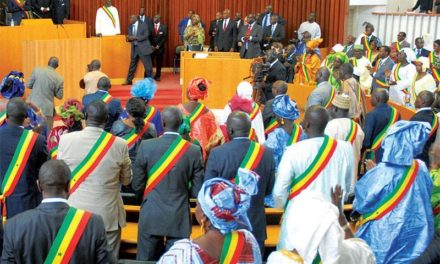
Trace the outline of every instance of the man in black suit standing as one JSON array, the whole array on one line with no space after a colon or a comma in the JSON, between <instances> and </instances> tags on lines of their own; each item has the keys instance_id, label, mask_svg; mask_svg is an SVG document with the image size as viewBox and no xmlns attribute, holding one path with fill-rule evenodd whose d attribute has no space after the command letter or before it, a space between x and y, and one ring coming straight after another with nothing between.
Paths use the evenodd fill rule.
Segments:
<instances>
[{"instance_id":1,"label":"man in black suit standing","mask_svg":"<svg viewBox=\"0 0 440 264\"><path fill-rule=\"evenodd\" d=\"M249 59L257 57L261 55L261 50L260 43L263 37L262 27L256 23L255 16L254 14L248 14L248 25L242 27L239 33L238 39L243 43L240 50L240 57L243 58Z\"/></svg>"},{"instance_id":2,"label":"man in black suit standing","mask_svg":"<svg viewBox=\"0 0 440 264\"><path fill-rule=\"evenodd\" d=\"M169 249L178 239L189 238L192 228L190 211L189 196L196 197L201 187L203 180L202 156L200 147L194 145L182 139L178 132L183 120L182 112L176 107L167 107L162 113L163 126L165 131L162 137L154 139L143 141L139 147L133 169L132 187L143 199L140 212L138 237L137 260L157 260L163 253L164 238L166 238L165 250ZM175 157L167 161L166 157ZM157 169L161 167L168 168L163 170Z\"/></svg>"},{"instance_id":3,"label":"man in black suit standing","mask_svg":"<svg viewBox=\"0 0 440 264\"><path fill-rule=\"evenodd\" d=\"M127 42L131 42L131 60L128 73L127 79L124 85L131 85L137 68L137 64L140 58L145 68L144 77L152 77L152 64L151 55L153 51L150 42L149 38L151 33L145 23L139 23L137 16L131 14L130 19L130 25L128 28Z\"/></svg>"},{"instance_id":4,"label":"man in black suit standing","mask_svg":"<svg viewBox=\"0 0 440 264\"><path fill-rule=\"evenodd\" d=\"M275 13L273 13L273 8L271 5L267 5L265 9L264 13L260 14L260 16L258 16L257 22L265 31L266 27L269 27L270 25L270 19L272 15L277 15L278 17L278 23L284 26L286 21L280 16L279 16Z\"/></svg>"},{"instance_id":5,"label":"man in black suit standing","mask_svg":"<svg viewBox=\"0 0 440 264\"><path fill-rule=\"evenodd\" d=\"M424 39L421 37L417 37L415 40L415 47L414 51L418 60L420 57L424 57L429 58L430 54L430 51L424 48Z\"/></svg>"},{"instance_id":6,"label":"man in black suit standing","mask_svg":"<svg viewBox=\"0 0 440 264\"><path fill-rule=\"evenodd\" d=\"M153 49L152 60L155 62L156 66L156 71L154 79L158 81L160 81L161 76L161 72L163 60L164 51L165 47L165 43L167 39L168 35L168 31L167 26L162 24L160 18L161 20L161 16L157 13L154 18L153 33L152 43Z\"/></svg>"},{"instance_id":7,"label":"man in black suit standing","mask_svg":"<svg viewBox=\"0 0 440 264\"><path fill-rule=\"evenodd\" d=\"M35 1L31 1L32 9L32 10L37 18L51 18L51 16L52 8L51 10L52 4L52 0L33 0Z\"/></svg>"},{"instance_id":8,"label":"man in black suit standing","mask_svg":"<svg viewBox=\"0 0 440 264\"><path fill-rule=\"evenodd\" d=\"M251 127L251 121L249 117L246 113L238 111L230 114L227 120L227 132L231 141L225 144L213 149L208 159L206 168L204 181L212 178L219 177L229 180L234 179L241 164L249 150L252 143L248 137ZM257 173L260 177L258 184L258 194L252 197L251 206L248 211L248 216L253 228L252 232L259 244L261 252L263 255L264 243L267 237L266 230L266 219L264 205L264 197L272 193L272 191L275 179L274 174L274 161L272 151L268 148L263 147L263 153L260 160L255 163L252 170Z\"/></svg>"},{"instance_id":9,"label":"man in black suit standing","mask_svg":"<svg viewBox=\"0 0 440 264\"><path fill-rule=\"evenodd\" d=\"M152 32L153 30L153 21L150 17L145 14L145 7L141 7L139 11L139 14L138 19L140 23L144 23L148 26L149 32Z\"/></svg>"},{"instance_id":10,"label":"man in black suit standing","mask_svg":"<svg viewBox=\"0 0 440 264\"><path fill-rule=\"evenodd\" d=\"M264 94L263 101L266 102L266 101L274 98L274 95L272 93L272 85L277 81L286 81L287 75L285 66L280 62L275 51L273 50L269 50L266 55L267 57L267 61L270 65L269 72L265 82L264 89Z\"/></svg>"},{"instance_id":11,"label":"man in black suit standing","mask_svg":"<svg viewBox=\"0 0 440 264\"><path fill-rule=\"evenodd\" d=\"M222 22L218 24L217 29L217 33L215 39L215 51L226 52L233 52L236 45L237 39L237 25L235 21L230 18L230 10L226 8L223 12L223 18Z\"/></svg>"},{"instance_id":12,"label":"man in black suit standing","mask_svg":"<svg viewBox=\"0 0 440 264\"><path fill-rule=\"evenodd\" d=\"M6 182L5 178L14 179L18 179L18 183L15 187L8 190L6 188L1 190L2 194L7 197L2 201L6 201L6 218L10 218L24 211L35 208L41 202L41 195L37 187L36 182L39 170L42 165L48 158L48 152L46 146L46 141L44 137L33 132L23 129L24 122L27 117L27 105L21 98L13 98L8 103L6 109L7 125L0 127L0 179L3 186ZM26 157L26 154L23 159L14 159L14 155L27 150L31 153ZM23 172L15 174L12 172L8 173L9 169L21 165L23 166ZM19 144L27 135L32 137L34 143L26 144ZM2 210L5 205L2 202Z\"/></svg>"},{"instance_id":13,"label":"man in black suit standing","mask_svg":"<svg viewBox=\"0 0 440 264\"><path fill-rule=\"evenodd\" d=\"M63 24L64 19L68 19L70 12L70 0L53 0L52 3L52 19L54 24Z\"/></svg>"},{"instance_id":14,"label":"man in black suit standing","mask_svg":"<svg viewBox=\"0 0 440 264\"><path fill-rule=\"evenodd\" d=\"M2 263L42 263L46 262L54 263L50 260L52 255L50 251L56 249L58 234L63 232L62 225L70 219L69 216L74 214L77 209L69 207L66 199L69 194L69 184L71 171L64 161L56 160L51 160L43 164L39 173L38 182L38 187L42 193L43 197L42 203L36 208L25 212L9 220L5 226L4 241L4 246L2 254ZM57 251L61 254L73 249L73 253L69 259L67 254L63 256L67 263L112 263L112 254L109 253L103 221L101 217L90 213L78 210L76 213L84 213L81 220L85 222L85 228L78 227L74 229L74 235L80 236L77 246L70 246L64 251ZM62 242L68 242L67 236L65 236ZM73 224L68 227L73 228Z\"/></svg>"},{"instance_id":15,"label":"man in black suit standing","mask_svg":"<svg viewBox=\"0 0 440 264\"><path fill-rule=\"evenodd\" d=\"M221 24L222 20L222 14L219 12L216 13L216 17L215 19L211 21L209 30L210 42L210 50L213 51L215 47L215 38L218 32L218 25Z\"/></svg>"},{"instance_id":16,"label":"man in black suit standing","mask_svg":"<svg viewBox=\"0 0 440 264\"><path fill-rule=\"evenodd\" d=\"M275 42L283 42L285 38L285 31L284 26L279 24L278 21L278 16L273 14L270 19L271 23L271 25L265 28L263 34L263 48L267 50L268 49L270 49L272 43Z\"/></svg>"}]
</instances>

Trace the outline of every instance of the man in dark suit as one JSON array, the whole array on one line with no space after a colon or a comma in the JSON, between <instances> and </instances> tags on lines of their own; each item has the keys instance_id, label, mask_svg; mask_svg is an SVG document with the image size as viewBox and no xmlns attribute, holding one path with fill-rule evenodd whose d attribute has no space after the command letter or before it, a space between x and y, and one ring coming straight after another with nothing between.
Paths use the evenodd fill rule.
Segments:
<instances>
[{"instance_id":1,"label":"man in dark suit","mask_svg":"<svg viewBox=\"0 0 440 264\"><path fill-rule=\"evenodd\" d=\"M435 98L434 94L430 91L424 90L418 94L414 104L417 111L414 116L409 121L415 121L424 122L431 126L433 125L435 120L439 121L438 120L437 115L433 112L432 108ZM429 151L436 138L437 131L437 127L431 127L431 132L429 137L426 142L422 153L415 157L425 162L426 166L430 168Z\"/></svg>"},{"instance_id":2,"label":"man in dark suit","mask_svg":"<svg viewBox=\"0 0 440 264\"><path fill-rule=\"evenodd\" d=\"M249 59L257 57L261 55L261 50L260 43L262 40L263 34L261 26L256 23L255 16L254 14L248 14L248 27L242 27L238 37L242 44L240 51L240 57L243 58Z\"/></svg>"},{"instance_id":3,"label":"man in dark suit","mask_svg":"<svg viewBox=\"0 0 440 264\"><path fill-rule=\"evenodd\" d=\"M163 60L164 51L165 47L165 43L167 39L168 35L168 30L167 26L162 24L160 20L161 16L157 13L154 18L153 36L152 41L153 50L152 59L155 63L156 65L156 71L154 79L158 81L160 81L161 76L161 72Z\"/></svg>"},{"instance_id":4,"label":"man in dark suit","mask_svg":"<svg viewBox=\"0 0 440 264\"><path fill-rule=\"evenodd\" d=\"M430 55L430 51L424 48L424 39L421 37L417 37L415 40L415 47L414 51L416 55L417 59L421 57L424 57L429 58Z\"/></svg>"},{"instance_id":5,"label":"man in dark suit","mask_svg":"<svg viewBox=\"0 0 440 264\"><path fill-rule=\"evenodd\" d=\"M31 0L29 0L21 1L21 4L18 4L17 1L13 0L8 0L7 5L7 9L10 14L11 12L11 20L8 25L20 25L23 18L27 18L30 13L25 11L31 11L32 9Z\"/></svg>"},{"instance_id":6,"label":"man in dark suit","mask_svg":"<svg viewBox=\"0 0 440 264\"><path fill-rule=\"evenodd\" d=\"M371 103L374 109L366 114L365 122L363 129L365 136L363 143L363 149L366 150L371 149L371 148L375 139L387 125L389 123L391 115L391 107L387 103L389 99L389 95L387 89L378 88L373 91L371 98ZM383 149L380 147L377 151L375 155L376 163L381 162L383 153ZM400 120L400 114L399 114L398 120Z\"/></svg>"},{"instance_id":7,"label":"man in dark suit","mask_svg":"<svg viewBox=\"0 0 440 264\"><path fill-rule=\"evenodd\" d=\"M51 18L52 8L51 10L52 4L52 0L35 0L31 2L32 6L32 10L33 12L37 18Z\"/></svg>"},{"instance_id":8,"label":"man in dark suit","mask_svg":"<svg viewBox=\"0 0 440 264\"><path fill-rule=\"evenodd\" d=\"M150 17L145 14L145 7L141 7L139 11L138 21L141 23L145 23L148 27L150 33L151 32L154 30L153 25L153 21Z\"/></svg>"},{"instance_id":9,"label":"man in dark suit","mask_svg":"<svg viewBox=\"0 0 440 264\"><path fill-rule=\"evenodd\" d=\"M379 64L374 68L378 70L375 71L375 73L373 68L369 68L370 72L371 73L372 73L373 78L372 87L372 91L377 88L388 88L389 86L385 84L389 81L385 74L387 71L391 71L393 68L395 63L394 62L389 56L391 52L391 51L390 47L386 46L382 46L379 51L379 55L378 55L380 59L377 63Z\"/></svg>"},{"instance_id":10,"label":"man in dark suit","mask_svg":"<svg viewBox=\"0 0 440 264\"><path fill-rule=\"evenodd\" d=\"M242 27L244 23L243 22L242 16L241 12L236 12L235 18L234 19L237 25L237 29L238 31L236 32L239 32L241 27Z\"/></svg>"},{"instance_id":11,"label":"man in dark suit","mask_svg":"<svg viewBox=\"0 0 440 264\"><path fill-rule=\"evenodd\" d=\"M263 34L263 48L266 49L270 49L271 44L274 42L283 42L285 38L285 31L284 26L279 24L278 21L278 16L276 15L272 15L270 19L271 19L271 25L265 28Z\"/></svg>"},{"instance_id":12,"label":"man in dark suit","mask_svg":"<svg viewBox=\"0 0 440 264\"><path fill-rule=\"evenodd\" d=\"M122 112L121 100L117 98L112 98L108 101L104 101L105 96L109 95L109 91L111 87L111 80L107 77L101 77L99 80L97 85L98 91L92 94L88 94L84 96L82 100L83 104L83 108L86 115L87 114L86 110L88 106L93 102L99 100L103 100L107 105L108 111L108 115L107 122L104 128L105 131L110 132L111 129L114 122L118 120L119 116Z\"/></svg>"},{"instance_id":13,"label":"man in dark suit","mask_svg":"<svg viewBox=\"0 0 440 264\"><path fill-rule=\"evenodd\" d=\"M272 15L277 15L279 18L278 23L285 26L286 22L281 16L279 16L275 13L273 13L273 8L271 5L267 5L265 9L265 12L260 15L257 20L257 24L261 26L263 29L264 30L265 28L270 26L270 19Z\"/></svg>"},{"instance_id":14,"label":"man in dark suit","mask_svg":"<svg viewBox=\"0 0 440 264\"><path fill-rule=\"evenodd\" d=\"M286 81L286 69L282 63L279 60L275 51L270 49L267 53L267 62L271 64L270 65L269 71L265 81L264 90L264 102L266 101L274 98L274 95L272 93L272 85L277 81Z\"/></svg>"},{"instance_id":15,"label":"man in dark suit","mask_svg":"<svg viewBox=\"0 0 440 264\"><path fill-rule=\"evenodd\" d=\"M230 18L230 10L226 8L223 12L223 18L222 22L217 25L217 33L215 37L215 51L226 52L234 52L237 40L237 26L235 21Z\"/></svg>"},{"instance_id":16,"label":"man in dark suit","mask_svg":"<svg viewBox=\"0 0 440 264\"><path fill-rule=\"evenodd\" d=\"M222 14L219 12L217 12L216 15L216 19L212 20L210 24L209 32L210 40L210 50L213 51L215 47L215 38L217 34L218 30L218 25L221 24L222 20Z\"/></svg>"},{"instance_id":17,"label":"man in dark suit","mask_svg":"<svg viewBox=\"0 0 440 264\"><path fill-rule=\"evenodd\" d=\"M163 253L164 238L166 238L166 245L165 250L169 249L178 239L189 238L192 226L190 212L189 195L196 197L201 187L203 179L202 154L200 148L189 143L189 147L169 171L165 171L164 177L151 187L147 191L140 209L137 254L137 260L157 260ZM136 160L133 166L133 176L132 188L141 196L145 193L148 178L151 177L152 170L180 136L177 132L183 121L182 112L176 107L167 107L162 113L163 124L165 133L160 138L143 141L138 150Z\"/></svg>"},{"instance_id":18,"label":"man in dark suit","mask_svg":"<svg viewBox=\"0 0 440 264\"><path fill-rule=\"evenodd\" d=\"M36 141L31 150L30 155L21 174L14 176L19 179L15 189L11 189L12 194L6 197L7 211L6 217L9 218L27 210L35 208L41 202L41 197L36 184L39 170L42 165L48 158L48 152L46 146L46 139L38 134ZM27 104L20 98L13 98L8 103L6 108L7 118L7 125L0 127L0 181L4 184L5 177L9 167L14 166L19 163L13 161L14 154L18 151L20 139L25 131L23 127L26 117Z\"/></svg>"},{"instance_id":19,"label":"man in dark suit","mask_svg":"<svg viewBox=\"0 0 440 264\"><path fill-rule=\"evenodd\" d=\"M346 45L344 47L343 53L344 51L349 58L350 58L354 56L354 44L356 40L354 36L352 35L348 35L346 39Z\"/></svg>"},{"instance_id":20,"label":"man in dark suit","mask_svg":"<svg viewBox=\"0 0 440 264\"><path fill-rule=\"evenodd\" d=\"M5 226L4 241L4 246L2 254L2 263L42 263L46 261L50 251L55 242L55 238L60 230L63 223L70 208L66 199L69 194L69 184L71 171L64 161L56 160L52 160L45 163L41 168L38 179L38 186L42 193L43 197L42 203L36 208L25 212L9 220ZM75 247L69 263L112 263L111 254L109 254L104 225L102 217L86 212L90 217L76 247Z\"/></svg>"},{"instance_id":21,"label":"man in dark suit","mask_svg":"<svg viewBox=\"0 0 440 264\"><path fill-rule=\"evenodd\" d=\"M227 119L227 132L231 141L223 145L213 149L208 159L205 174L205 181L212 178L219 177L229 180L234 179L241 164L247 153L251 143L248 137L251 127L251 122L249 116L243 112L232 112ZM254 170L260 177L258 184L258 194L252 197L251 205L248 211L248 216L253 228L252 232L259 244L261 251L263 255L264 243L267 237L266 230L266 220L264 206L264 197L272 192L275 179L274 174L274 161L272 151L268 148L264 148L264 153L259 163Z\"/></svg>"},{"instance_id":22,"label":"man in dark suit","mask_svg":"<svg viewBox=\"0 0 440 264\"><path fill-rule=\"evenodd\" d=\"M143 64L145 70L144 77L152 77L152 64L151 55L153 51L149 40L151 32L149 31L148 26L144 23L139 23L137 16L131 14L130 19L130 25L128 28L127 42L131 42L131 60L128 73L127 79L124 85L131 85L137 68L137 64L140 59Z\"/></svg>"},{"instance_id":23,"label":"man in dark suit","mask_svg":"<svg viewBox=\"0 0 440 264\"><path fill-rule=\"evenodd\" d=\"M275 115L273 111L273 105L274 99L271 99L266 102L262 115L265 129L270 124L271 120L275 119ZM284 81L277 81L273 83L272 88L272 93L274 97L278 97L276 96L281 95L287 94L288 86L286 82Z\"/></svg>"},{"instance_id":24,"label":"man in dark suit","mask_svg":"<svg viewBox=\"0 0 440 264\"><path fill-rule=\"evenodd\" d=\"M63 24L64 19L68 19L70 12L70 0L53 0L52 3L52 19L54 24Z\"/></svg>"}]
</instances>

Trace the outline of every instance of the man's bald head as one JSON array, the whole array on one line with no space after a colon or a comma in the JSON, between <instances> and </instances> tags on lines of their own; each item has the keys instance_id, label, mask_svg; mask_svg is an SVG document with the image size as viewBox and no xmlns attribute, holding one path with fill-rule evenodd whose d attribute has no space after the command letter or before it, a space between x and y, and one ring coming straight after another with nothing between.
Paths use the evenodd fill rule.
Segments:
<instances>
[{"instance_id":1,"label":"man's bald head","mask_svg":"<svg viewBox=\"0 0 440 264\"><path fill-rule=\"evenodd\" d=\"M170 106L170 107L165 108L162 113L162 117L164 129L165 131L174 132L178 132L179 129L183 121L183 117L182 113L179 108L174 106Z\"/></svg>"},{"instance_id":2,"label":"man's bald head","mask_svg":"<svg viewBox=\"0 0 440 264\"><path fill-rule=\"evenodd\" d=\"M322 136L327 125L330 119L330 116L327 110L323 107L319 105L315 105L310 107L306 110L306 112L304 118L303 125L306 132L309 136L313 137Z\"/></svg>"},{"instance_id":3,"label":"man's bald head","mask_svg":"<svg viewBox=\"0 0 440 264\"><path fill-rule=\"evenodd\" d=\"M61 160L49 160L43 164L39 171L38 182L39 187L43 193L43 198L55 197L59 197L66 198L69 191L69 183L70 179L71 171L65 162Z\"/></svg>"},{"instance_id":4,"label":"man's bald head","mask_svg":"<svg viewBox=\"0 0 440 264\"><path fill-rule=\"evenodd\" d=\"M378 88L374 89L371 102L373 106L377 106L375 105L380 104L387 103L389 99L389 94L387 90L382 88Z\"/></svg>"},{"instance_id":5,"label":"man's bald head","mask_svg":"<svg viewBox=\"0 0 440 264\"><path fill-rule=\"evenodd\" d=\"M11 122L17 125L22 125L27 116L27 104L20 98L16 97L11 99L10 99L7 104L6 110L8 122Z\"/></svg>"},{"instance_id":6,"label":"man's bald head","mask_svg":"<svg viewBox=\"0 0 440 264\"><path fill-rule=\"evenodd\" d=\"M274 82L272 85L272 92L274 96L278 95L282 95L287 93L288 87L287 83L284 81L279 80L279 81Z\"/></svg>"},{"instance_id":7,"label":"man's bald head","mask_svg":"<svg viewBox=\"0 0 440 264\"><path fill-rule=\"evenodd\" d=\"M329 80L330 75L330 71L326 68L328 67L321 67L318 71L316 75L315 80L318 84Z\"/></svg>"},{"instance_id":8,"label":"man's bald head","mask_svg":"<svg viewBox=\"0 0 440 264\"><path fill-rule=\"evenodd\" d=\"M91 103L91 104L87 106L86 110L87 116L86 114L86 119L87 125L89 125L101 127L105 125L107 121L108 115L107 105L103 102L100 100L96 100Z\"/></svg>"},{"instance_id":9,"label":"man's bald head","mask_svg":"<svg viewBox=\"0 0 440 264\"><path fill-rule=\"evenodd\" d=\"M59 59L56 57L51 57L48 62L48 66L49 66L55 69L58 68L59 64Z\"/></svg>"},{"instance_id":10,"label":"man's bald head","mask_svg":"<svg viewBox=\"0 0 440 264\"><path fill-rule=\"evenodd\" d=\"M429 91L425 90L418 94L415 103L415 107L418 109L426 107L431 107L433 104L435 100L435 97L433 93Z\"/></svg>"},{"instance_id":11,"label":"man's bald head","mask_svg":"<svg viewBox=\"0 0 440 264\"><path fill-rule=\"evenodd\" d=\"M248 137L251 127L251 121L249 117L249 115L244 112L239 111L235 111L230 114L227 120L227 130L229 138L232 139L238 137Z\"/></svg>"}]
</instances>

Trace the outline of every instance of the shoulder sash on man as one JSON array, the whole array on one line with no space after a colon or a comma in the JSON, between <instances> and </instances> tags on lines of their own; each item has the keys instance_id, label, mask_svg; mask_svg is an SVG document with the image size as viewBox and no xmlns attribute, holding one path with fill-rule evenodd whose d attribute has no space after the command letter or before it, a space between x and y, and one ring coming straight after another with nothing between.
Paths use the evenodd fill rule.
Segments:
<instances>
[{"instance_id":1,"label":"shoulder sash on man","mask_svg":"<svg viewBox=\"0 0 440 264\"><path fill-rule=\"evenodd\" d=\"M6 111L2 112L0 114L0 126L2 126L6 121Z\"/></svg>"},{"instance_id":2,"label":"shoulder sash on man","mask_svg":"<svg viewBox=\"0 0 440 264\"><path fill-rule=\"evenodd\" d=\"M257 103L254 102L253 105L253 109L249 116L252 122L255 119L260 109Z\"/></svg>"},{"instance_id":3,"label":"shoulder sash on man","mask_svg":"<svg viewBox=\"0 0 440 264\"><path fill-rule=\"evenodd\" d=\"M103 7L102 5L102 8L105 13L110 19L111 20L114 27L116 27L116 21L113 14L112 13L108 7L104 5Z\"/></svg>"},{"instance_id":4,"label":"shoulder sash on man","mask_svg":"<svg viewBox=\"0 0 440 264\"><path fill-rule=\"evenodd\" d=\"M327 109L329 109L331 105L331 103L333 100L336 94L336 90L335 87L331 86L330 87L330 96L327 102L325 103L324 107Z\"/></svg>"},{"instance_id":5,"label":"shoulder sash on man","mask_svg":"<svg viewBox=\"0 0 440 264\"><path fill-rule=\"evenodd\" d=\"M436 52L431 52L429 56L429 59L431 67L431 71L433 76L437 83L440 82L440 69L437 69L433 67L434 65L434 61L435 57L434 53Z\"/></svg>"},{"instance_id":6,"label":"shoulder sash on man","mask_svg":"<svg viewBox=\"0 0 440 264\"><path fill-rule=\"evenodd\" d=\"M433 111L433 116L434 116L432 121L431 124L431 130L429 135L428 138L429 139L436 134L437 130L439 126L438 118L436 114Z\"/></svg>"},{"instance_id":7,"label":"shoulder sash on man","mask_svg":"<svg viewBox=\"0 0 440 264\"><path fill-rule=\"evenodd\" d=\"M105 104L109 104L112 100L113 98L109 93L105 93L101 98L101 99Z\"/></svg>"},{"instance_id":8,"label":"shoulder sash on man","mask_svg":"<svg viewBox=\"0 0 440 264\"><path fill-rule=\"evenodd\" d=\"M373 141L370 152L370 159L374 160L375 154L381 145L384 138L388 130L394 123L398 121L398 114L397 110L393 107L390 106L391 108L390 118L388 123L376 137Z\"/></svg>"},{"instance_id":9,"label":"shoulder sash on man","mask_svg":"<svg viewBox=\"0 0 440 264\"><path fill-rule=\"evenodd\" d=\"M249 148L242 162L241 163L240 168L241 168L254 171L259 164L263 156L265 150L263 146L261 144L251 141L250 144ZM237 184L239 183L238 177L237 177L232 180Z\"/></svg>"},{"instance_id":10,"label":"shoulder sash on man","mask_svg":"<svg viewBox=\"0 0 440 264\"><path fill-rule=\"evenodd\" d=\"M55 159L53 160L57 159L58 151L58 145L54 147L50 150L50 155L51 159Z\"/></svg>"},{"instance_id":11,"label":"shoulder sash on man","mask_svg":"<svg viewBox=\"0 0 440 264\"><path fill-rule=\"evenodd\" d=\"M358 125L355 121L351 120L350 121L350 130L346 138L345 137L345 141L349 142L349 143L353 144L356 139L358 131Z\"/></svg>"},{"instance_id":12,"label":"shoulder sash on man","mask_svg":"<svg viewBox=\"0 0 440 264\"><path fill-rule=\"evenodd\" d=\"M297 124L293 124L292 133L287 143L287 146L290 146L300 141L303 131L302 127L301 126Z\"/></svg>"},{"instance_id":13,"label":"shoulder sash on man","mask_svg":"<svg viewBox=\"0 0 440 264\"><path fill-rule=\"evenodd\" d=\"M232 231L232 232L226 235L224 240L219 264L239 263L238 262L244 248L246 242L245 235L243 232L239 231Z\"/></svg>"}]
</instances>

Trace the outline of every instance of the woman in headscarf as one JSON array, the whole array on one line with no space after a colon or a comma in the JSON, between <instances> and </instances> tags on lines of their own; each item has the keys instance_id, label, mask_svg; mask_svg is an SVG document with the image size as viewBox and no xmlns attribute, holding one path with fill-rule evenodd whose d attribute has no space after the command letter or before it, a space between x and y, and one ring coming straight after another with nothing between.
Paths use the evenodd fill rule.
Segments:
<instances>
[{"instance_id":1,"label":"woman in headscarf","mask_svg":"<svg viewBox=\"0 0 440 264\"><path fill-rule=\"evenodd\" d=\"M205 35L204 30L200 22L200 18L199 15L195 14L191 16L191 25L190 25L185 29L184 34L184 42L185 50L196 51L202 51L205 39Z\"/></svg>"},{"instance_id":2,"label":"woman in headscarf","mask_svg":"<svg viewBox=\"0 0 440 264\"><path fill-rule=\"evenodd\" d=\"M440 39L436 39L438 40L435 40L433 46L433 50L430 54L429 59L431 72L436 81L440 88Z\"/></svg>"},{"instance_id":3,"label":"woman in headscarf","mask_svg":"<svg viewBox=\"0 0 440 264\"><path fill-rule=\"evenodd\" d=\"M134 97L139 98L143 100L145 104L145 118L144 123L153 123L155 127L157 136L163 135L163 127L162 123L161 114L159 110L150 104L150 102L154 97L155 93L157 89L157 85L155 81L151 78L146 78L137 82L132 86L131 91L131 95ZM126 110L120 114L120 119L124 119L128 118L128 114Z\"/></svg>"},{"instance_id":4,"label":"woman in headscarf","mask_svg":"<svg viewBox=\"0 0 440 264\"><path fill-rule=\"evenodd\" d=\"M321 61L315 51L316 48L322 43L323 39L316 39L306 42L306 52L297 63L295 67L296 77L295 77L299 82L301 84L313 86L315 83L315 77L320 67Z\"/></svg>"},{"instance_id":5,"label":"woman in headscarf","mask_svg":"<svg viewBox=\"0 0 440 264\"><path fill-rule=\"evenodd\" d=\"M348 57L345 53L341 52L337 52L329 56L329 61L331 62L328 67L328 68L330 72L329 82L331 86L335 88L338 92L341 91L342 85L342 84L338 77L340 73L339 70L342 65L349 62L349 58Z\"/></svg>"},{"instance_id":6,"label":"woman in headscarf","mask_svg":"<svg viewBox=\"0 0 440 264\"><path fill-rule=\"evenodd\" d=\"M414 62L416 69L417 73L412 82L411 87L410 94L411 92L411 106L415 107L414 106L414 104L418 94L422 91L426 90L430 91L434 93L437 89L435 80L431 74L426 71L429 67L429 59L425 57L421 57L415 61Z\"/></svg>"},{"instance_id":7,"label":"woman in headscarf","mask_svg":"<svg viewBox=\"0 0 440 264\"><path fill-rule=\"evenodd\" d=\"M428 170L424 162L413 158L422 152L430 131L429 125L423 122L399 121L392 126L387 133L381 145L384 151L382 162L367 172L357 183L355 187L355 199L353 205L354 212L352 216L360 217L360 227L357 232L357 236L365 240L372 249L376 257L377 263L394 263L398 264L411 263L424 252L433 237L434 229L433 212L430 201L433 184Z\"/></svg>"},{"instance_id":8,"label":"woman in headscarf","mask_svg":"<svg viewBox=\"0 0 440 264\"><path fill-rule=\"evenodd\" d=\"M47 147L50 153L52 159L56 159L60 137L63 135L71 132L80 131L83 129L82 120L84 119L83 108L81 102L76 99L68 99L63 105L59 107L59 112L58 114L61 118L63 125L57 126L51 129L47 138Z\"/></svg>"},{"instance_id":9,"label":"woman in headscarf","mask_svg":"<svg viewBox=\"0 0 440 264\"><path fill-rule=\"evenodd\" d=\"M416 67L411 63L417 59L414 51L409 48L404 48L397 54L397 59L398 63L394 65L393 69L390 71L386 71L385 74L389 79L389 83L390 87L389 90L390 100L401 105L410 105L410 91L411 85L417 73Z\"/></svg>"},{"instance_id":10,"label":"woman in headscarf","mask_svg":"<svg viewBox=\"0 0 440 264\"><path fill-rule=\"evenodd\" d=\"M224 136L227 135L226 130L224 125L226 122L230 114L235 111L241 111L249 114L251 121L252 126L251 130L250 139L259 143L263 144L265 141L264 123L261 111L257 103L253 99L253 88L251 84L246 81L241 81L237 87L236 95L233 96L229 102L225 107L221 116L220 121L221 126Z\"/></svg>"},{"instance_id":11,"label":"woman in headscarf","mask_svg":"<svg viewBox=\"0 0 440 264\"><path fill-rule=\"evenodd\" d=\"M261 255L257 241L249 230L253 230L247 216L247 211L250 206L251 197L257 193L257 188L258 176L253 172L239 168L238 174L239 184L237 185L227 180L219 178L214 178L209 180L204 183L198 195L198 201L196 209L196 218L202 229L203 235L195 240L183 239L176 242L161 258L158 263L163 264L196 264L219 263L228 263L249 264L254 263L258 264L262 263ZM247 227L247 229L238 229L239 225Z\"/></svg>"},{"instance_id":12,"label":"woman in headscarf","mask_svg":"<svg viewBox=\"0 0 440 264\"><path fill-rule=\"evenodd\" d=\"M182 111L183 115L187 116L190 128L189 136L193 142L198 142L202 149L204 161L206 160L211 149L223 143L223 136L216 122L214 114L202 103L198 100L204 100L208 95L209 80L197 77L190 82L187 91L187 97L189 101L183 104L179 104L178 108Z\"/></svg>"}]
</instances>

